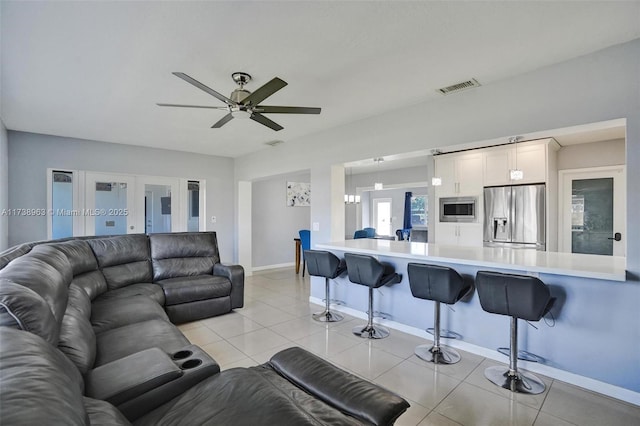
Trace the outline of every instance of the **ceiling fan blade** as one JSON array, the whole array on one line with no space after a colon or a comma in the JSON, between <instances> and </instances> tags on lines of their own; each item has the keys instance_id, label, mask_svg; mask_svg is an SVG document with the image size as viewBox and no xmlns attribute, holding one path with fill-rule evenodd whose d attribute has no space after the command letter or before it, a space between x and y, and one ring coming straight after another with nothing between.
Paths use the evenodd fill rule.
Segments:
<instances>
[{"instance_id":1,"label":"ceiling fan blade","mask_svg":"<svg viewBox=\"0 0 640 426\"><path fill-rule=\"evenodd\" d=\"M248 97L243 100L243 105L258 105L262 101L287 85L287 83L279 78L276 77L271 80L256 90L251 93Z\"/></svg>"},{"instance_id":2,"label":"ceiling fan blade","mask_svg":"<svg viewBox=\"0 0 640 426\"><path fill-rule=\"evenodd\" d=\"M157 103L158 106L169 107L175 107L196 108L217 109L222 110L228 110L228 107L205 106L195 105L174 104L161 103Z\"/></svg>"},{"instance_id":3,"label":"ceiling fan blade","mask_svg":"<svg viewBox=\"0 0 640 426\"><path fill-rule=\"evenodd\" d=\"M267 106L259 105L253 110L262 113L279 113L302 114L320 114L322 108L310 107L302 107L280 106Z\"/></svg>"},{"instance_id":4,"label":"ceiling fan blade","mask_svg":"<svg viewBox=\"0 0 640 426\"><path fill-rule=\"evenodd\" d=\"M235 102L205 85L196 80L189 76L181 72L173 72L174 75L182 79L200 89L206 92L220 100L230 106L235 106L236 104Z\"/></svg>"},{"instance_id":5,"label":"ceiling fan blade","mask_svg":"<svg viewBox=\"0 0 640 426\"><path fill-rule=\"evenodd\" d=\"M264 116L259 113L254 112L250 117L251 119L272 129L275 131L278 131L283 129L283 127L268 118Z\"/></svg>"},{"instance_id":6,"label":"ceiling fan blade","mask_svg":"<svg viewBox=\"0 0 640 426\"><path fill-rule=\"evenodd\" d=\"M212 126L212 128L219 128L234 118L232 114L230 113L226 115Z\"/></svg>"}]
</instances>

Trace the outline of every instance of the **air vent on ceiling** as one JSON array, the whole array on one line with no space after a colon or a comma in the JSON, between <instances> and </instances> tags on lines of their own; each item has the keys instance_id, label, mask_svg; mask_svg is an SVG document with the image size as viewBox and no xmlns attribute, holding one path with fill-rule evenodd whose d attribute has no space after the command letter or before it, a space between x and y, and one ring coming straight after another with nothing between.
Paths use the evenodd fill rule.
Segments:
<instances>
[{"instance_id":1,"label":"air vent on ceiling","mask_svg":"<svg viewBox=\"0 0 640 426\"><path fill-rule=\"evenodd\" d=\"M285 142L281 140L273 140L271 141L265 142L265 144L273 147L281 144Z\"/></svg>"},{"instance_id":2,"label":"air vent on ceiling","mask_svg":"<svg viewBox=\"0 0 640 426\"><path fill-rule=\"evenodd\" d=\"M441 94L446 95L456 92L480 86L480 83L475 79L470 79L470 80L462 82L442 88L438 89Z\"/></svg>"}]
</instances>

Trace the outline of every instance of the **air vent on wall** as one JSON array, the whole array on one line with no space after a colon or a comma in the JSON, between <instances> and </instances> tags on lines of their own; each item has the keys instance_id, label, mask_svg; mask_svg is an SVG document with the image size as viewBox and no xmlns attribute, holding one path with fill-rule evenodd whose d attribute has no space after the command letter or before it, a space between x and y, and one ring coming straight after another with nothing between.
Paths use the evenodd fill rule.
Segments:
<instances>
[{"instance_id":1,"label":"air vent on wall","mask_svg":"<svg viewBox=\"0 0 640 426\"><path fill-rule=\"evenodd\" d=\"M273 147L281 144L285 142L281 140L273 140L271 141L265 142L265 144Z\"/></svg>"},{"instance_id":2,"label":"air vent on wall","mask_svg":"<svg viewBox=\"0 0 640 426\"><path fill-rule=\"evenodd\" d=\"M442 88L438 89L441 94L446 95L456 92L480 86L480 83L475 79L470 79L470 80L462 82Z\"/></svg>"}]
</instances>

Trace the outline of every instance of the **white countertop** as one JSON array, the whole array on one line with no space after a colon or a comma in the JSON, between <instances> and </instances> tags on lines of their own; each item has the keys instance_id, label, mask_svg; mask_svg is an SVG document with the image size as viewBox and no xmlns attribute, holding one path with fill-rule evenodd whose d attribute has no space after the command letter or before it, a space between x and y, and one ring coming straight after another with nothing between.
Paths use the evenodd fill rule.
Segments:
<instances>
[{"instance_id":1,"label":"white countertop","mask_svg":"<svg viewBox=\"0 0 640 426\"><path fill-rule=\"evenodd\" d=\"M626 258L620 257L553 252L547 252L525 249L450 246L430 243L421 243L375 239L356 239L342 241L316 244L315 248L411 259L418 261L428 260L441 262L533 272L617 281L626 281Z\"/></svg>"}]
</instances>

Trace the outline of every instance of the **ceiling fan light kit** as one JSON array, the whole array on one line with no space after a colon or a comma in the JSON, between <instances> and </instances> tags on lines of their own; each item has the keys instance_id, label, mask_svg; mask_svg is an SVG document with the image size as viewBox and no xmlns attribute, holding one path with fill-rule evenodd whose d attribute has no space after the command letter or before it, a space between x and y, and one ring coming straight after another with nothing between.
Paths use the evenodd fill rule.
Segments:
<instances>
[{"instance_id":1,"label":"ceiling fan light kit","mask_svg":"<svg viewBox=\"0 0 640 426\"><path fill-rule=\"evenodd\" d=\"M232 78L240 88L235 89L228 98L182 72L173 72L174 75L211 95L227 105L223 107L160 103L156 104L160 106L194 108L203 108L227 110L228 113L211 127L218 128L235 118L242 119L251 119L276 131L283 130L282 126L263 115L265 113L304 114L320 114L322 108L311 107L273 106L260 105L261 102L287 85L288 84L277 76L253 92L247 90L243 87L252 80L251 75L243 72L236 72L232 74Z\"/></svg>"}]
</instances>

